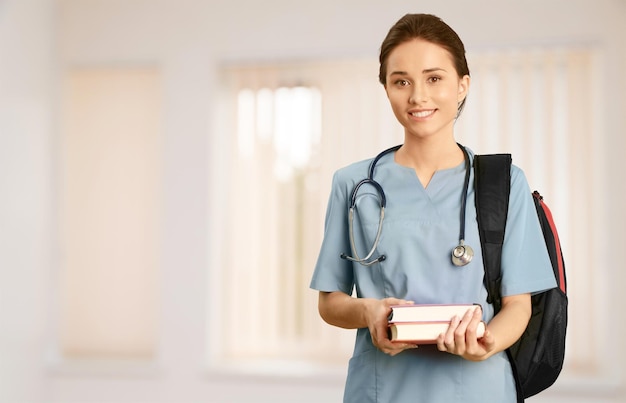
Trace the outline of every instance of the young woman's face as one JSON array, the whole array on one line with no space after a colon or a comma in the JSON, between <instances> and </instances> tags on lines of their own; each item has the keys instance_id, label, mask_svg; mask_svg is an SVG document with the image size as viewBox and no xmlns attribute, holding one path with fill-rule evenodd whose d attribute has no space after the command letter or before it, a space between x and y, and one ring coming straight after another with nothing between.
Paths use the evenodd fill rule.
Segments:
<instances>
[{"instance_id":1,"label":"young woman's face","mask_svg":"<svg viewBox=\"0 0 626 403\"><path fill-rule=\"evenodd\" d=\"M399 45L390 52L387 61L387 72L385 89L395 116L405 129L405 134L423 138L440 135L448 135L453 136L453 128L457 113L458 104L466 97L469 86L469 75L459 78L450 53L439 45L420 39L414 39Z\"/></svg>"}]
</instances>

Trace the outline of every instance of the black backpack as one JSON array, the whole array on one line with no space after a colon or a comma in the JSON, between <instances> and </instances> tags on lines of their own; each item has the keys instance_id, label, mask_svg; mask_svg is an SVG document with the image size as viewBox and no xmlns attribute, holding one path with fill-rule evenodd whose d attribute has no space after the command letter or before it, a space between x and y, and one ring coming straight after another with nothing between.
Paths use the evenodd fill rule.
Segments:
<instances>
[{"instance_id":1,"label":"black backpack","mask_svg":"<svg viewBox=\"0 0 626 403\"><path fill-rule=\"evenodd\" d=\"M560 374L564 361L568 298L566 292L566 283L565 268L560 243L550 210L543 202L542 196L536 191L532 194L558 287L532 296L532 314L528 326L520 339L507 350L516 382L518 402L523 402L525 398L535 395L552 385ZM474 160L475 178L475 193L478 225L485 269L484 283L488 292L488 302L494 305L495 314L501 309L501 297L500 293L502 248L509 202L511 154L497 154L495 155L476 155Z\"/></svg>"}]
</instances>

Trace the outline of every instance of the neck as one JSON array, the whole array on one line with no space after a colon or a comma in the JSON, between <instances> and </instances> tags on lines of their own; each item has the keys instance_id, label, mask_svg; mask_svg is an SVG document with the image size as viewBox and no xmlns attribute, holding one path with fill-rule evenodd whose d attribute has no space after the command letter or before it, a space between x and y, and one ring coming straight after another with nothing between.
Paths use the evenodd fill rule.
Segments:
<instances>
[{"instance_id":1,"label":"neck","mask_svg":"<svg viewBox=\"0 0 626 403\"><path fill-rule=\"evenodd\" d=\"M456 166L464 160L464 154L455 141L453 137L444 140L407 138L402 146L396 154L395 160L398 164L409 167L414 169L422 184L426 187L437 170L448 169Z\"/></svg>"},{"instance_id":2,"label":"neck","mask_svg":"<svg viewBox=\"0 0 626 403\"><path fill-rule=\"evenodd\" d=\"M452 137L445 139L417 139L409 137L398 151L396 162L417 169L436 170L452 168L462 162L464 158L463 153L456 142Z\"/></svg>"}]
</instances>

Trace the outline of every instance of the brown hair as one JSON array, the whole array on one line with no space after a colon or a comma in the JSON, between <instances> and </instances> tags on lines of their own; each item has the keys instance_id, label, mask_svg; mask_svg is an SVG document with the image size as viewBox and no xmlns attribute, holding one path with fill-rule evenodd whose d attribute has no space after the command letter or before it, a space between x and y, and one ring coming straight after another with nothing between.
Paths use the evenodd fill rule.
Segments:
<instances>
[{"instance_id":1,"label":"brown hair","mask_svg":"<svg viewBox=\"0 0 626 403\"><path fill-rule=\"evenodd\" d=\"M444 48L451 54L455 68L459 78L470 74L469 69L465 55L465 49L463 43L455 31L438 17L430 14L406 14L391 27L381 46L379 60L380 64L379 71L379 81L386 86L387 62L388 57L392 50L401 44L415 38L419 38L438 45ZM465 98L460 104L458 108L458 114L462 111L465 102Z\"/></svg>"}]
</instances>

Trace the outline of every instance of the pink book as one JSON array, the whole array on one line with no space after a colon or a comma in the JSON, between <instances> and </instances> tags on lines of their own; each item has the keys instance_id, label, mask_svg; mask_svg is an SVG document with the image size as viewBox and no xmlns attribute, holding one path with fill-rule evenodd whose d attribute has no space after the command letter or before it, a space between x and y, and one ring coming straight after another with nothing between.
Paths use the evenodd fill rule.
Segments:
<instances>
[{"instance_id":1,"label":"pink book","mask_svg":"<svg viewBox=\"0 0 626 403\"><path fill-rule=\"evenodd\" d=\"M410 322L449 322L455 316L462 318L469 309L481 309L479 304L407 304L405 305L397 305L391 306L392 310L388 318L389 323Z\"/></svg>"}]
</instances>

